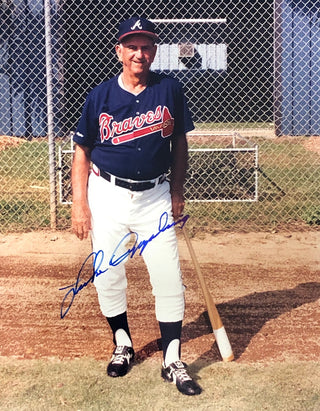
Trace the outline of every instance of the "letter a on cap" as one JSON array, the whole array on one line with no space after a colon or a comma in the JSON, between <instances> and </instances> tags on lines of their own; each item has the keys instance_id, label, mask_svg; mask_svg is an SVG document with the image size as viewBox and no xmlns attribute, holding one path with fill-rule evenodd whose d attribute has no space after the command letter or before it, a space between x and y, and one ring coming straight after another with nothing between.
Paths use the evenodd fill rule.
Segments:
<instances>
[{"instance_id":1,"label":"letter a on cap","mask_svg":"<svg viewBox=\"0 0 320 411\"><path fill-rule=\"evenodd\" d=\"M142 30L142 26L140 20L138 20L131 28L131 30L139 29Z\"/></svg>"}]
</instances>

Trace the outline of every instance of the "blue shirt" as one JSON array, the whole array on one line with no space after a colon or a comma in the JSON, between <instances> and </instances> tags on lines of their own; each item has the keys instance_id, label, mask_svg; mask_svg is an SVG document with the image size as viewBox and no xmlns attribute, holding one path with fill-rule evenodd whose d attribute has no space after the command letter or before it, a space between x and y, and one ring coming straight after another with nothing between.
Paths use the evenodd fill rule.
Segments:
<instances>
[{"instance_id":1,"label":"blue shirt","mask_svg":"<svg viewBox=\"0 0 320 411\"><path fill-rule=\"evenodd\" d=\"M171 141L174 136L191 131L194 127L181 84L174 78L161 74L150 72L149 80L146 88L136 96L120 87L117 76L97 86L88 94L74 138L75 143L91 148L91 159L94 164L101 169L119 177L136 180L149 180L167 172L171 164Z\"/></svg>"}]
</instances>

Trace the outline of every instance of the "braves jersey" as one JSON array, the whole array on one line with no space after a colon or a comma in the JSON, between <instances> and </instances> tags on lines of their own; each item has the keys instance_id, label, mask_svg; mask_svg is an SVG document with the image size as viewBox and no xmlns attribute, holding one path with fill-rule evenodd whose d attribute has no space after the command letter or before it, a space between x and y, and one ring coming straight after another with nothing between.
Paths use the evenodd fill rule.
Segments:
<instances>
[{"instance_id":1,"label":"braves jersey","mask_svg":"<svg viewBox=\"0 0 320 411\"><path fill-rule=\"evenodd\" d=\"M97 86L88 94L79 123L74 136L74 142L91 148L91 160L97 167L118 177L136 180L149 180L167 172L171 164L171 141L174 136L191 131L194 127L184 94L180 83L175 79L165 75L150 72L148 86L136 96L120 87L117 76Z\"/></svg>"}]
</instances>

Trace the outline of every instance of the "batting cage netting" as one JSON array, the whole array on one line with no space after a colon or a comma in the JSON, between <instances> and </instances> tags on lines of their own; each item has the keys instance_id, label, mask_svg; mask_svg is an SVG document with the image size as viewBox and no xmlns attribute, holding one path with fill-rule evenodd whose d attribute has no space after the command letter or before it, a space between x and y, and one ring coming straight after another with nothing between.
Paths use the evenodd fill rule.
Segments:
<instances>
[{"instance_id":1,"label":"batting cage netting","mask_svg":"<svg viewBox=\"0 0 320 411\"><path fill-rule=\"evenodd\" d=\"M186 212L191 215L194 228L212 230L266 230L290 227L318 227L320 223L320 35L320 1L270 0L183 1L115 2L104 0L2 0L0 10L0 226L2 232L33 230L48 227L62 229L69 228L71 195L70 176L73 148L72 139L88 90L117 74L122 69L115 55L116 34L119 21L139 14L153 21L160 36L157 55L151 69L172 75L182 82L196 127L188 136L189 148L189 166L186 184Z\"/></svg>"}]
</instances>

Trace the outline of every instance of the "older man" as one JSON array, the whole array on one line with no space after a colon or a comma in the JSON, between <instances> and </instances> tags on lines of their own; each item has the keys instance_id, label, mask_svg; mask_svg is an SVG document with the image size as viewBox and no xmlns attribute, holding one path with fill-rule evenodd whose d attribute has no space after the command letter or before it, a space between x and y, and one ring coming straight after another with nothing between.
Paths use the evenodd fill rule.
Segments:
<instances>
[{"instance_id":1,"label":"older man","mask_svg":"<svg viewBox=\"0 0 320 411\"><path fill-rule=\"evenodd\" d=\"M115 349L107 370L109 377L125 376L134 358L134 351L127 318L127 310L125 261L137 252L142 255L147 266L155 302L155 310L161 333L163 353L162 377L166 380L175 383L179 391L187 395L200 394L201 388L189 375L184 364L180 359L180 343L182 322L184 315L184 289L180 267L174 226L181 216L184 208L183 186L187 164L187 149L186 133L194 128L180 82L172 78L149 71L156 54L158 37L152 22L140 17L135 17L120 23L116 53L123 67L121 74L99 85L88 94L74 138L76 146L72 169L73 204L72 211L72 225L75 233L81 240L91 234L94 253L103 253L103 259L94 280L101 310L112 330ZM131 234L135 238L135 247L126 250L126 243ZM170 184L166 178L167 170L171 171ZM181 224L187 220L182 218Z\"/></svg>"}]
</instances>

